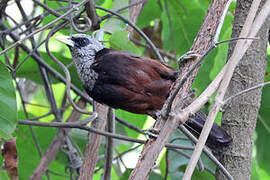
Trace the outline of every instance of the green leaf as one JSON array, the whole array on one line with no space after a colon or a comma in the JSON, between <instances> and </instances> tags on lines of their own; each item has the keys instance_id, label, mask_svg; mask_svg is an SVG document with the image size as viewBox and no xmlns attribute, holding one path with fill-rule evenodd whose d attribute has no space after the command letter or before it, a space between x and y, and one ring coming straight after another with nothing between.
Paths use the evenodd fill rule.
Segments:
<instances>
[{"instance_id":1,"label":"green leaf","mask_svg":"<svg viewBox=\"0 0 270 180\"><path fill-rule=\"evenodd\" d=\"M255 180L259 180L260 178L260 176L258 172L259 168L257 161L256 163L256 158L253 157L252 160L252 166L251 179Z\"/></svg>"},{"instance_id":2,"label":"green leaf","mask_svg":"<svg viewBox=\"0 0 270 180\"><path fill-rule=\"evenodd\" d=\"M196 77L192 87L197 89L197 90L196 94L201 94L201 93L211 82L220 71L223 67L225 65L227 58L228 47L228 43L223 43L225 44L221 44L212 51L207 57L204 61L202 67L200 67L198 74ZM220 40L226 40L230 39L231 35L231 31L232 27L231 26L233 18L233 17L228 15L225 20L224 23L220 36Z\"/></svg>"},{"instance_id":3,"label":"green leaf","mask_svg":"<svg viewBox=\"0 0 270 180\"><path fill-rule=\"evenodd\" d=\"M216 47L217 51L217 53L214 59L211 60L214 61L214 65L211 71L210 75L210 79L213 80L215 77L220 71L224 66L227 60L227 55L228 51L229 43L223 43ZM224 40L228 40L231 38L232 28L233 16L231 15L227 15L224 22L220 36L220 41Z\"/></svg>"},{"instance_id":4,"label":"green leaf","mask_svg":"<svg viewBox=\"0 0 270 180\"><path fill-rule=\"evenodd\" d=\"M10 179L6 170L0 170L0 179L3 180L9 180Z\"/></svg>"},{"instance_id":5,"label":"green leaf","mask_svg":"<svg viewBox=\"0 0 270 180\"><path fill-rule=\"evenodd\" d=\"M27 126L19 126L18 132L17 135L17 140L18 162L18 170L19 178L20 180L24 180L29 179L29 178L38 164L40 160L40 156L39 155L31 134L30 128ZM44 153L47 148L50 144L56 134L56 130L55 128L47 127L33 127L33 129L36 135L38 141L41 148L42 153ZM56 172L60 170L59 169L53 169L55 173ZM62 168L64 168L63 165Z\"/></svg>"},{"instance_id":6,"label":"green leaf","mask_svg":"<svg viewBox=\"0 0 270 180\"><path fill-rule=\"evenodd\" d=\"M13 133L16 127L17 123L17 107L15 89L13 85L12 79L9 72L8 71L4 64L0 61L0 112L0 138L8 139L12 137L12 133Z\"/></svg>"},{"instance_id":7,"label":"green leaf","mask_svg":"<svg viewBox=\"0 0 270 180\"><path fill-rule=\"evenodd\" d=\"M167 165L166 161L166 157L165 152L164 154L160 161L159 168L161 173L161 177L162 175L164 178L166 171L166 165ZM167 148L166 151L168 151Z\"/></svg>"},{"instance_id":8,"label":"green leaf","mask_svg":"<svg viewBox=\"0 0 270 180\"><path fill-rule=\"evenodd\" d=\"M192 88L196 88L197 89L196 94L198 95L202 93L208 86L211 82L211 80L209 76L212 68L214 64L214 59L217 53L216 50L214 52L210 53L204 61L201 67L200 68L198 73L192 85Z\"/></svg>"},{"instance_id":9,"label":"green leaf","mask_svg":"<svg viewBox=\"0 0 270 180\"><path fill-rule=\"evenodd\" d=\"M104 24L101 29L102 30L104 31L112 34L114 31L123 30L127 27L126 23L125 23L121 20L115 17L111 17L113 18L108 19ZM116 0L118 1L113 1L113 2L112 6L110 10L115 11L119 9L128 5L129 1L127 0ZM126 18L129 19L129 15L128 8L127 10L121 11L121 13L120 14Z\"/></svg>"},{"instance_id":10,"label":"green leaf","mask_svg":"<svg viewBox=\"0 0 270 180\"><path fill-rule=\"evenodd\" d=\"M265 78L265 82L266 82L270 81L270 63L267 63L267 69L266 67ZM267 52L268 56L267 54L267 59L268 61L266 62L269 62L270 60L270 48L268 45Z\"/></svg>"},{"instance_id":11,"label":"green leaf","mask_svg":"<svg viewBox=\"0 0 270 180\"><path fill-rule=\"evenodd\" d=\"M65 168L68 164L68 162L66 162L66 164L59 163L58 161L53 160L51 164L49 166L49 170L54 173L49 173L49 174L51 178L51 179L56 180L65 180L69 179L69 175L67 174L68 170L66 172ZM48 179L46 178L42 178L46 180ZM76 174L76 172L73 173Z\"/></svg>"},{"instance_id":12,"label":"green leaf","mask_svg":"<svg viewBox=\"0 0 270 180\"><path fill-rule=\"evenodd\" d=\"M163 11L161 16L162 24L162 38L164 49L169 50L173 50L177 52L177 54L183 54L188 51L193 42L194 38L195 38L202 23L205 12L203 8L194 0L185 0L181 1L181 6L179 5L179 1L175 0L167 1L169 14L171 18L171 23L170 23L168 15L166 11L165 1L162 1L162 7Z\"/></svg>"},{"instance_id":13,"label":"green leaf","mask_svg":"<svg viewBox=\"0 0 270 180\"><path fill-rule=\"evenodd\" d=\"M161 8L156 0L151 0L147 2L139 16L137 20L137 26L141 28L141 29L145 27L150 25L150 22L156 19L159 19L162 13Z\"/></svg>"},{"instance_id":14,"label":"green leaf","mask_svg":"<svg viewBox=\"0 0 270 180\"><path fill-rule=\"evenodd\" d=\"M206 170L202 171L200 171L197 169L196 168L192 176L192 180L215 180L216 178L211 174L207 171Z\"/></svg>"},{"instance_id":15,"label":"green leaf","mask_svg":"<svg viewBox=\"0 0 270 180\"><path fill-rule=\"evenodd\" d=\"M270 87L266 86L263 90L261 106L259 113L259 115L256 127L256 132L258 136L257 140L255 141L256 145L257 152L256 154L259 166L262 170L264 170L270 177L270 165L269 167L270 155L269 153L270 149L269 139L270 131L270 123L269 119L270 115L270 104L269 100L270 96Z\"/></svg>"},{"instance_id":16,"label":"green leaf","mask_svg":"<svg viewBox=\"0 0 270 180\"><path fill-rule=\"evenodd\" d=\"M124 119L126 121L134 125L138 128L143 128L144 125L147 118L147 115L134 114L123 110L116 110L116 115L120 118ZM126 132L129 137L134 137L135 139L138 135L138 133L137 132L126 127L125 128Z\"/></svg>"},{"instance_id":17,"label":"green leaf","mask_svg":"<svg viewBox=\"0 0 270 180\"><path fill-rule=\"evenodd\" d=\"M128 32L126 31L115 31L112 35L110 39L110 44L113 49L121 50L125 50L131 53L138 55L142 55L142 51L136 46L128 39Z\"/></svg>"},{"instance_id":18,"label":"green leaf","mask_svg":"<svg viewBox=\"0 0 270 180\"><path fill-rule=\"evenodd\" d=\"M118 179L120 180L124 180L128 179L130 174L132 171L132 169L128 169L120 176L122 177Z\"/></svg>"},{"instance_id":19,"label":"green leaf","mask_svg":"<svg viewBox=\"0 0 270 180\"><path fill-rule=\"evenodd\" d=\"M163 180L162 176L154 172L152 172L149 177L149 180Z\"/></svg>"},{"instance_id":20,"label":"green leaf","mask_svg":"<svg viewBox=\"0 0 270 180\"><path fill-rule=\"evenodd\" d=\"M96 2L96 5L100 6L107 9L110 9L112 5L112 0L100 0ZM99 9L96 9L98 16L103 16L107 14L109 13Z\"/></svg>"}]
</instances>

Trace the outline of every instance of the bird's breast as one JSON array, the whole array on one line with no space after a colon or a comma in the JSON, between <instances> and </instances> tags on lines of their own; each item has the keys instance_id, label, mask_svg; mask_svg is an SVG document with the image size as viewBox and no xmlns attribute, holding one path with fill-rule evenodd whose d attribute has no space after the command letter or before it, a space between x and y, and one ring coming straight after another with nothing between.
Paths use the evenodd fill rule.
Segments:
<instances>
[{"instance_id":1,"label":"bird's breast","mask_svg":"<svg viewBox=\"0 0 270 180\"><path fill-rule=\"evenodd\" d=\"M100 75L93 70L94 69L88 68L87 70L83 69L81 71L79 74L80 77L84 86L84 87L88 89L88 91L92 91L99 76Z\"/></svg>"}]
</instances>

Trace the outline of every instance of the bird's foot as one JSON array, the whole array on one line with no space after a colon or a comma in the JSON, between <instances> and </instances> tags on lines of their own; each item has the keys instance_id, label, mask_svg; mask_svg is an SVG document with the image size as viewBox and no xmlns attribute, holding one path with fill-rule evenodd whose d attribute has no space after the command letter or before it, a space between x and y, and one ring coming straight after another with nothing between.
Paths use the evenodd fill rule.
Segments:
<instances>
[{"instance_id":1,"label":"bird's foot","mask_svg":"<svg viewBox=\"0 0 270 180\"><path fill-rule=\"evenodd\" d=\"M155 111L154 115L155 113L155 117L157 117L157 118L161 116L162 114L161 110L156 110L158 111Z\"/></svg>"},{"instance_id":2,"label":"bird's foot","mask_svg":"<svg viewBox=\"0 0 270 180\"><path fill-rule=\"evenodd\" d=\"M161 110L157 110L155 111L149 111L147 114L151 116L152 118L156 119L162 115L162 114Z\"/></svg>"},{"instance_id":3,"label":"bird's foot","mask_svg":"<svg viewBox=\"0 0 270 180\"><path fill-rule=\"evenodd\" d=\"M179 65L185 61L188 60L192 60L200 56L200 55L196 53L193 51L189 51L183 55L178 59L178 63Z\"/></svg>"},{"instance_id":4,"label":"bird's foot","mask_svg":"<svg viewBox=\"0 0 270 180\"><path fill-rule=\"evenodd\" d=\"M146 130L143 130L143 132L147 139L148 140L152 138L157 138L160 131L161 130L156 129L152 127Z\"/></svg>"}]
</instances>

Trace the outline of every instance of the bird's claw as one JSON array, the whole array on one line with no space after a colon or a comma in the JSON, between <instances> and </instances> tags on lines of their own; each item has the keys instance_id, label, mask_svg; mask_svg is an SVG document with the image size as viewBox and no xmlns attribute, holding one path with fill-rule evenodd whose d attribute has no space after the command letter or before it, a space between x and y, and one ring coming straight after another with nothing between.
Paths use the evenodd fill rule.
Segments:
<instances>
[{"instance_id":1,"label":"bird's claw","mask_svg":"<svg viewBox=\"0 0 270 180\"><path fill-rule=\"evenodd\" d=\"M185 61L187 60L191 60L196 59L194 58L201 56L193 51L188 51L188 52L181 56L178 60L178 64L180 64Z\"/></svg>"},{"instance_id":2,"label":"bird's claw","mask_svg":"<svg viewBox=\"0 0 270 180\"><path fill-rule=\"evenodd\" d=\"M161 130L156 129L151 127L152 128L146 129L148 130L143 130L143 132L145 135L147 139L148 140L152 138L157 138L160 131Z\"/></svg>"}]
</instances>

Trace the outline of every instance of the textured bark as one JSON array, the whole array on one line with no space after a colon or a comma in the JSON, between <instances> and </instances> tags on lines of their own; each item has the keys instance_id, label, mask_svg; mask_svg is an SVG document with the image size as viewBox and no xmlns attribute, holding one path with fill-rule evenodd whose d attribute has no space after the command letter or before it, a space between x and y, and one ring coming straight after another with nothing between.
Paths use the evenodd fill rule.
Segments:
<instances>
[{"instance_id":1,"label":"textured bark","mask_svg":"<svg viewBox=\"0 0 270 180\"><path fill-rule=\"evenodd\" d=\"M0 20L2 18L3 14L4 13L7 6L9 0L0 0Z\"/></svg>"},{"instance_id":2,"label":"textured bark","mask_svg":"<svg viewBox=\"0 0 270 180\"><path fill-rule=\"evenodd\" d=\"M104 170L102 179L105 180L111 180L112 164L113 160L114 144L114 139L111 137L106 137L106 144L105 155ZM115 133L115 113L114 109L110 108L109 108L108 112L107 123L107 131L111 133Z\"/></svg>"},{"instance_id":3,"label":"textured bark","mask_svg":"<svg viewBox=\"0 0 270 180\"><path fill-rule=\"evenodd\" d=\"M224 166L231 174L236 179L251 179L251 168L252 152L254 141L254 134L258 111L260 106L262 89L260 88L244 94L235 98L224 107L225 113L223 114L222 127L233 137L233 143L227 151L219 154L219 159ZM254 41L236 68L225 97L229 97L243 90L264 82L264 78L266 65L266 50L268 38L268 32L269 24L267 21L257 35L262 40L258 41ZM247 15L252 2L251 0L238 0L235 13L235 17L233 27L232 38L238 37ZM221 171L217 169L216 176L217 174L217 179L226 179ZM229 48L229 56L230 56L236 43L232 42Z\"/></svg>"},{"instance_id":4,"label":"textured bark","mask_svg":"<svg viewBox=\"0 0 270 180\"><path fill-rule=\"evenodd\" d=\"M100 18L97 14L95 7L95 1L93 0L89 0L85 5L85 7L87 15L91 20L92 24L92 28L93 30L97 30L100 29Z\"/></svg>"},{"instance_id":5,"label":"textured bark","mask_svg":"<svg viewBox=\"0 0 270 180\"><path fill-rule=\"evenodd\" d=\"M80 170L80 175L79 180L91 180L93 177L94 172L95 168L98 158L98 154L99 152L102 135L99 135L95 133L89 133L88 142L86 147L85 150L84 158L82 166ZM97 119L93 121L91 126L95 128L100 130L104 130L106 125L107 114L109 109L107 106L96 103L96 112L98 113L98 117Z\"/></svg>"},{"instance_id":6,"label":"textured bark","mask_svg":"<svg viewBox=\"0 0 270 180\"><path fill-rule=\"evenodd\" d=\"M171 117L167 119L167 121L162 118L164 117L159 117L156 122L154 126L155 129L161 130L158 137L155 139L150 139L144 147L139 160L135 168L130 175L129 180L135 180L148 179L156 159L173 132L177 128L179 124L179 119ZM212 39L216 32L219 22L221 16L228 1L213 0L209 7L208 11L204 19L203 23L191 49L195 52L199 54L203 54L209 47L211 45ZM182 87L174 101L173 110L175 110L176 105L183 101L184 98L188 96L193 80L197 73L199 68L196 68L192 74L185 83ZM199 58L191 61L187 61L181 69L181 75L178 77L181 77L189 71L197 62ZM179 78L175 84L179 84L182 78ZM164 106L167 104L169 97L166 102Z\"/></svg>"},{"instance_id":7,"label":"textured bark","mask_svg":"<svg viewBox=\"0 0 270 180\"><path fill-rule=\"evenodd\" d=\"M131 22L135 24L136 24L137 20L138 17L142 9L147 1L144 2L139 4L135 6L130 7L129 9L130 13L129 17ZM138 2L142 1L140 0L130 0L129 4L132 4ZM127 30L128 31L131 33L133 33L133 29L130 25L129 27L128 25Z\"/></svg>"}]
</instances>

